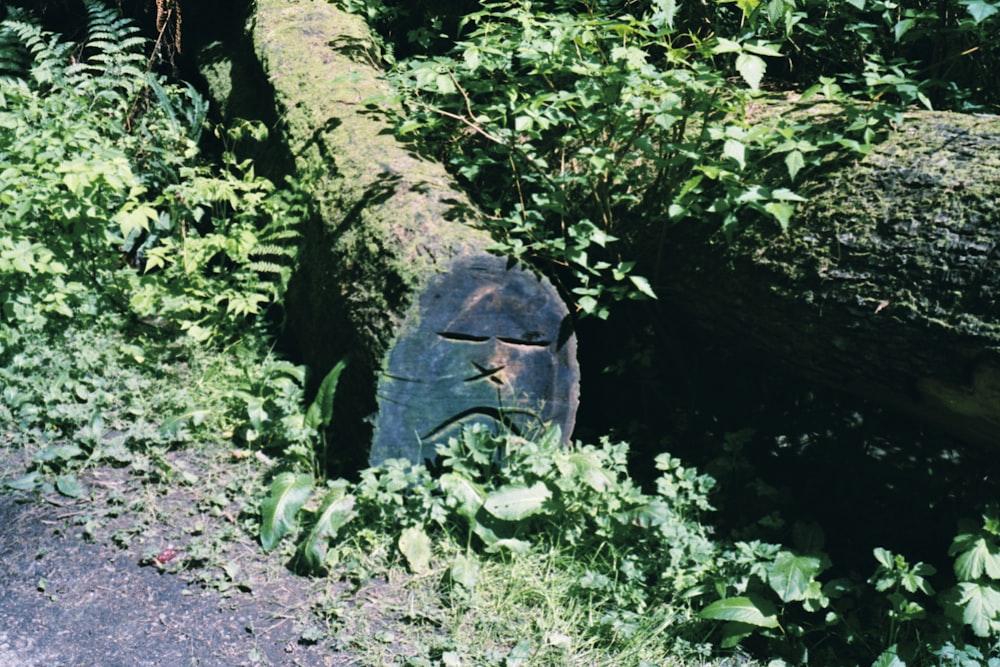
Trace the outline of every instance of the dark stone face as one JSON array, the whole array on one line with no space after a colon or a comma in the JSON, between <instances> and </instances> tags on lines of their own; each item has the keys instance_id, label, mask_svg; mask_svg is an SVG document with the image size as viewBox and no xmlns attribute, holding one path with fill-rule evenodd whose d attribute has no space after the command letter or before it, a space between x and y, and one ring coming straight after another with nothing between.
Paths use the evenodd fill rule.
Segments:
<instances>
[{"instance_id":1,"label":"dark stone face","mask_svg":"<svg viewBox=\"0 0 1000 667\"><path fill-rule=\"evenodd\" d=\"M458 261L448 273L434 279L422 295L413 324L404 324L403 332L390 354L387 371L379 383L379 412L371 458L373 465L389 458L405 458L416 461L434 457L434 445L456 435L463 426L478 422L494 428L501 423L517 433L529 435L557 423L568 438L575 415L578 393L575 339L570 332L567 309L549 283L518 267L508 268L504 258L479 257Z\"/></svg>"}]
</instances>

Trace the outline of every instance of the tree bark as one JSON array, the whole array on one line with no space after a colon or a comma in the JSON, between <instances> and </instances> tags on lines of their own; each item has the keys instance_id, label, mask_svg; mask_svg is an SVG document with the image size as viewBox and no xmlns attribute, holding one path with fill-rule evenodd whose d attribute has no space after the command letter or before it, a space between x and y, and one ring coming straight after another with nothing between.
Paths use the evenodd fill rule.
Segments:
<instances>
[{"instance_id":1,"label":"tree bark","mask_svg":"<svg viewBox=\"0 0 1000 667\"><path fill-rule=\"evenodd\" d=\"M573 429L578 393L578 370L567 308L549 281L490 253L491 236L477 225L478 214L439 164L422 159L395 139L385 110L392 105L392 91L375 65L377 51L365 22L326 3L259 0L248 24L249 35L237 32L230 44L206 43L200 47L200 70L215 102L229 117L264 118L272 127L277 147L260 165L281 164L309 189L318 215L305 226L299 268L286 300L288 331L303 360L321 375L341 357L349 357L350 371L342 376L331 439L338 460L350 466L362 463L360 452L367 456L370 433L360 424L367 415L375 428L370 463L401 457L415 462L434 457L433 446L467 423L503 424L523 432L557 424L567 438Z\"/></svg>"},{"instance_id":2,"label":"tree bark","mask_svg":"<svg viewBox=\"0 0 1000 667\"><path fill-rule=\"evenodd\" d=\"M748 355L769 357L811 379L901 409L974 443L1000 444L1000 117L925 112L910 115L898 131L859 162L838 168L811 187L810 198L786 235L752 230L729 243L692 224L671 231L670 251L658 289L674 317L682 317Z\"/></svg>"}]
</instances>

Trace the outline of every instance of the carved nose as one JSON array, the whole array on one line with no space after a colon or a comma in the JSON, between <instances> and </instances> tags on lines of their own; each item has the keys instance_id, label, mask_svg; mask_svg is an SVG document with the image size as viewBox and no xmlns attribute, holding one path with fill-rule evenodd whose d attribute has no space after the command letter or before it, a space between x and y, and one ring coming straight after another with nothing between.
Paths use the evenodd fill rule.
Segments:
<instances>
[{"instance_id":1,"label":"carved nose","mask_svg":"<svg viewBox=\"0 0 1000 667\"><path fill-rule=\"evenodd\" d=\"M505 383L503 371L506 367L505 365L490 366L480 364L476 362L471 362L477 372L463 380L467 382L484 379L501 387Z\"/></svg>"}]
</instances>

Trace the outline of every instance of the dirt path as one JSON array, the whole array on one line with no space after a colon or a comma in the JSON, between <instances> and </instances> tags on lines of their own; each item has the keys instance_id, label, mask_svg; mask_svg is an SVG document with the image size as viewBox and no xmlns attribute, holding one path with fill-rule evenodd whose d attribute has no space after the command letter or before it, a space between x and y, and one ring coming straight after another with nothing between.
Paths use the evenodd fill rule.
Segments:
<instances>
[{"instance_id":1,"label":"dirt path","mask_svg":"<svg viewBox=\"0 0 1000 667\"><path fill-rule=\"evenodd\" d=\"M61 496L42 498L38 494L0 490L0 667L175 667L342 666L359 664L317 632L307 608L317 583L290 573L272 558L265 557L249 535L228 544L224 557L240 574L230 587L197 585L196 579L217 567L197 563L195 543L183 544L183 524L205 519L202 513L181 511L198 491L181 487L159 499L164 511L157 515L176 518L175 525L142 523L141 531L120 548L109 541L115 530L136 523L125 511L117 518L101 518L99 531L87 524L92 512L103 512L107 506L96 500L70 504ZM159 568L149 554L167 549L166 544L177 545L177 560ZM18 462L5 460L0 450L0 476L8 477ZM114 487L114 480L129 479L120 471L110 470L102 484ZM211 522L206 530L217 530Z\"/></svg>"}]
</instances>

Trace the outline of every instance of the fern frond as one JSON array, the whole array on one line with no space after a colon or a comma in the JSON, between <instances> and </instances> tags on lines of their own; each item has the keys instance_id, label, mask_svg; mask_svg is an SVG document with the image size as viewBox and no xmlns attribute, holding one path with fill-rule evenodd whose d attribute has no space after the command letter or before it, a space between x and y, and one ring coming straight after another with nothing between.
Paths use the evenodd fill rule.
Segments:
<instances>
[{"instance_id":1,"label":"fern frond","mask_svg":"<svg viewBox=\"0 0 1000 667\"><path fill-rule=\"evenodd\" d=\"M248 254L252 257L263 257L270 256L276 258L294 258L297 253L297 248L293 246L282 246L270 244L262 244L254 247Z\"/></svg>"},{"instance_id":2,"label":"fern frond","mask_svg":"<svg viewBox=\"0 0 1000 667\"><path fill-rule=\"evenodd\" d=\"M284 266L270 262L260 261L256 261L252 262L249 262L244 266L258 273L283 275L284 274L291 271L290 267Z\"/></svg>"}]
</instances>

